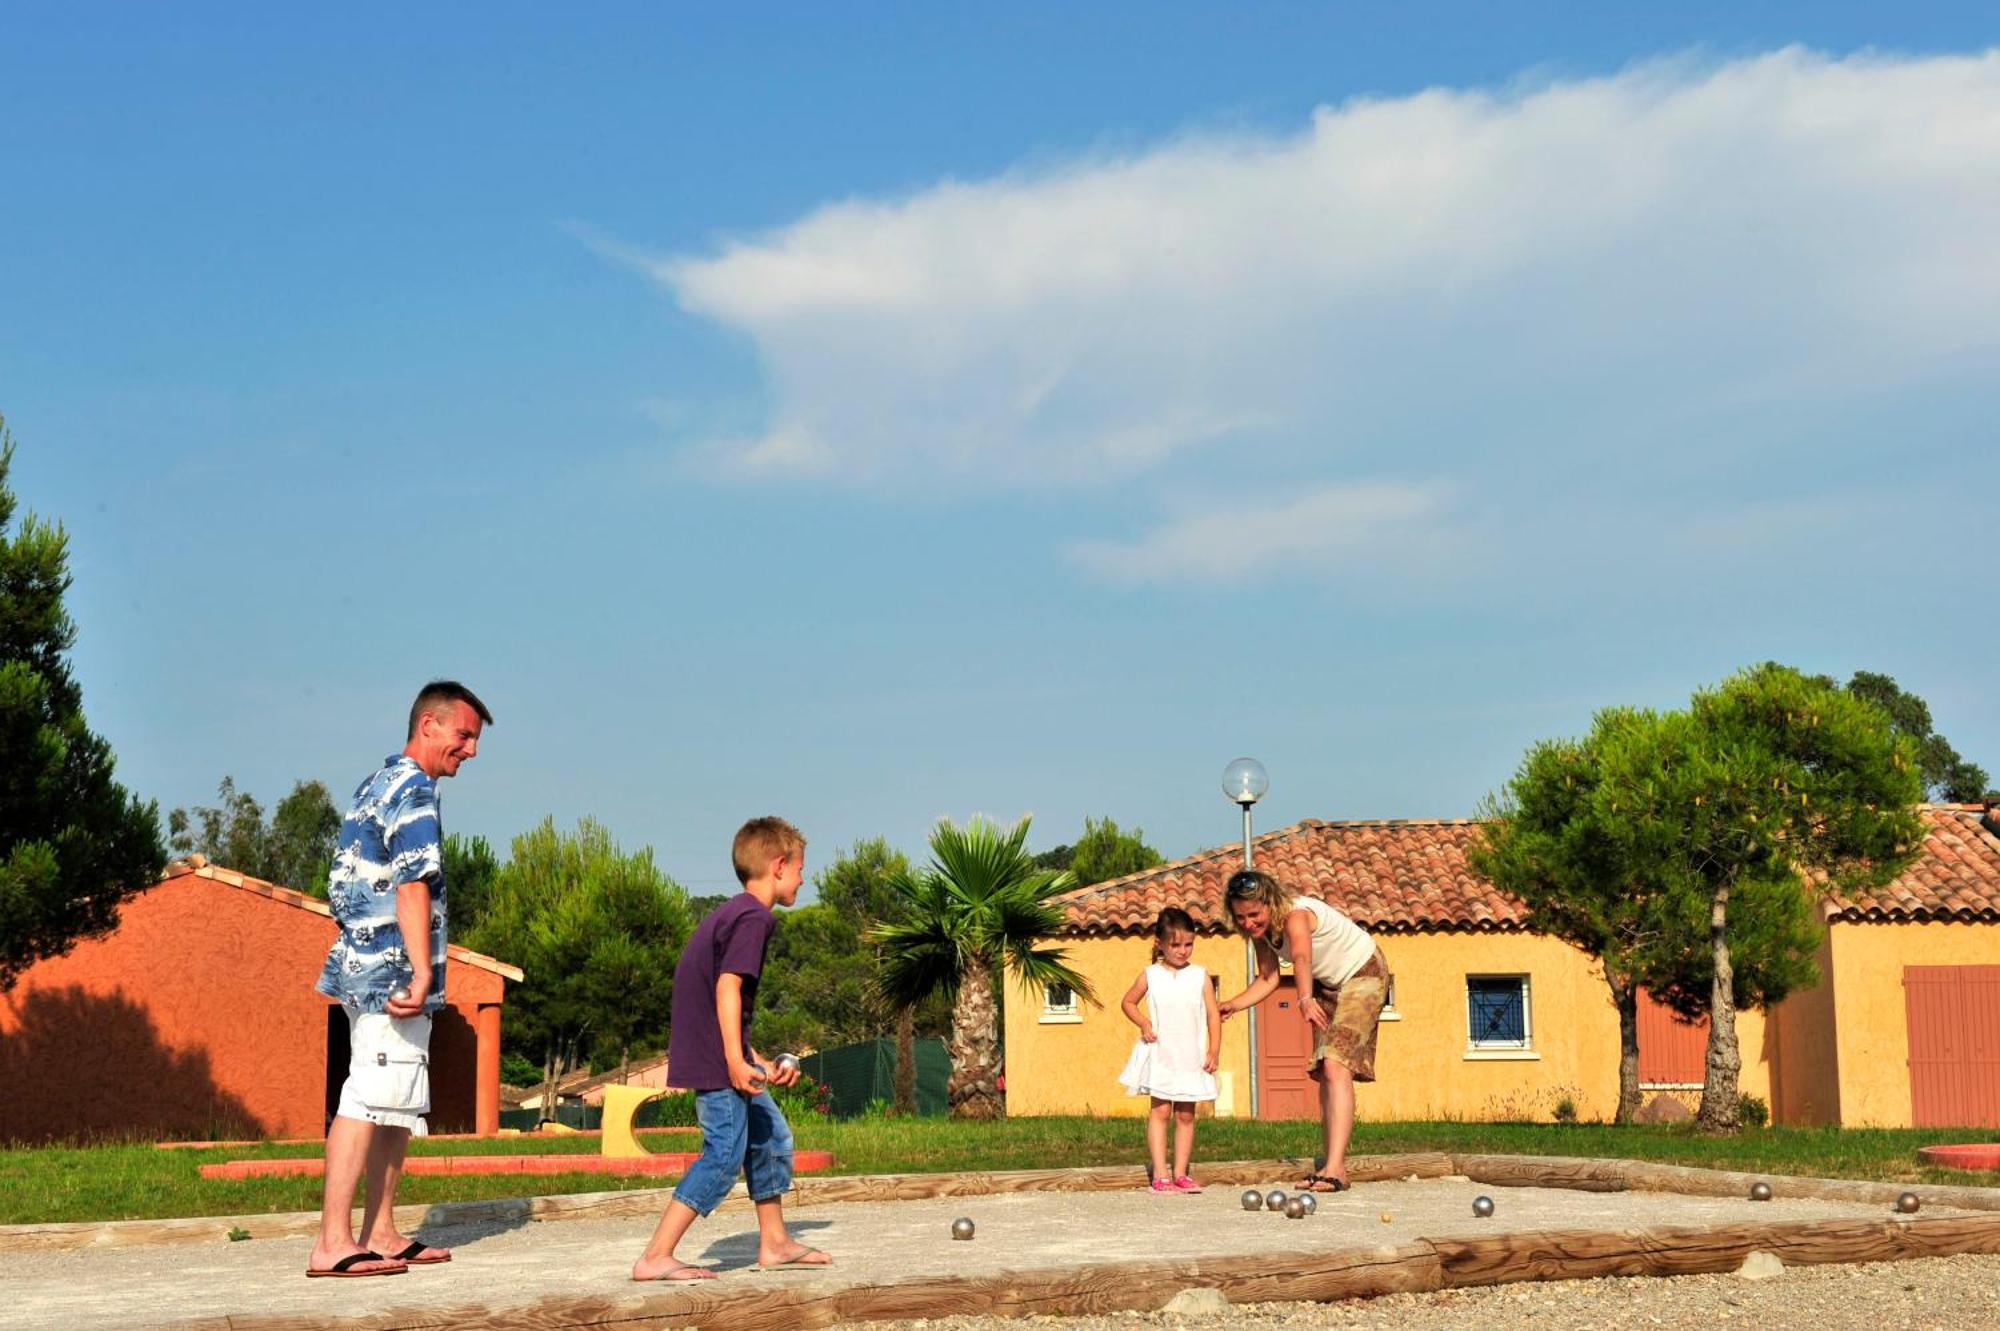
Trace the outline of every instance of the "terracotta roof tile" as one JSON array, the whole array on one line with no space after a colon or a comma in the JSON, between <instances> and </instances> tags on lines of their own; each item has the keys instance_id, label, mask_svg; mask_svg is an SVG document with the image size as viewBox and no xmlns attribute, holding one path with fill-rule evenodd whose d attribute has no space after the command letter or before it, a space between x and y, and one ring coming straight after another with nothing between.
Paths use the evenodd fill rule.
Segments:
<instances>
[{"instance_id":1,"label":"terracotta roof tile","mask_svg":"<svg viewBox=\"0 0 2000 1331\"><path fill-rule=\"evenodd\" d=\"M1292 887L1330 901L1365 928L1378 932L1517 930L1523 927L1523 907L1470 869L1465 854L1479 832L1473 820L1401 820L1338 822L1309 820L1253 839L1255 862ZM1900 920L1956 919L2000 921L2000 840L1982 820L1980 806L1924 806L1928 834L1920 860L1895 881L1874 892L1828 902L1831 918ZM1149 932L1159 911L1170 904L1188 910L1203 933L1228 932L1223 886L1242 861L1239 842L1058 896L1071 935L1138 935Z\"/></svg>"},{"instance_id":2,"label":"terracotta roof tile","mask_svg":"<svg viewBox=\"0 0 2000 1331\"><path fill-rule=\"evenodd\" d=\"M1928 830L1922 853L1914 865L1889 884L1875 891L1831 898L1827 905L1828 918L1855 920L1967 920L2000 921L2000 842L1978 805L1930 805L1921 810Z\"/></svg>"},{"instance_id":3,"label":"terracotta roof tile","mask_svg":"<svg viewBox=\"0 0 2000 1331\"><path fill-rule=\"evenodd\" d=\"M305 895L290 888L215 865L198 854L168 863L159 879L164 884L184 877L197 877L249 892L283 904L315 913L331 919L331 909L325 901ZM455 944L447 943L448 957L518 982L524 978L520 968Z\"/></svg>"},{"instance_id":4,"label":"terracotta roof tile","mask_svg":"<svg viewBox=\"0 0 2000 1331\"><path fill-rule=\"evenodd\" d=\"M1406 820L1350 822L1307 821L1252 839L1255 863L1289 885L1331 902L1364 927L1377 931L1519 929L1522 907L1471 871L1464 857L1478 830L1472 820ZM1073 934L1092 935L1148 933L1160 909L1172 904L1188 910L1203 933L1222 933L1229 928L1222 894L1227 878L1242 864L1240 842L1058 896Z\"/></svg>"}]
</instances>

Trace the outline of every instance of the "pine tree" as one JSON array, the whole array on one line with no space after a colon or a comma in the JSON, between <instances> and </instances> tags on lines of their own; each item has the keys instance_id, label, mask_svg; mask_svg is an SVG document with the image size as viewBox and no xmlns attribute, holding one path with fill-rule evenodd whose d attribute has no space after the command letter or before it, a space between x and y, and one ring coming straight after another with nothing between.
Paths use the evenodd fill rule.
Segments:
<instances>
[{"instance_id":1,"label":"pine tree","mask_svg":"<svg viewBox=\"0 0 2000 1331\"><path fill-rule=\"evenodd\" d=\"M113 779L114 759L108 743L87 728L79 687L67 663L76 630L62 603L68 589L67 538L62 528L26 515L10 536L17 501L7 482L15 445L0 419L0 993L10 989L22 971L39 959L63 954L79 940L114 928L120 901L157 880L164 859L155 805L139 802Z\"/></svg>"}]
</instances>

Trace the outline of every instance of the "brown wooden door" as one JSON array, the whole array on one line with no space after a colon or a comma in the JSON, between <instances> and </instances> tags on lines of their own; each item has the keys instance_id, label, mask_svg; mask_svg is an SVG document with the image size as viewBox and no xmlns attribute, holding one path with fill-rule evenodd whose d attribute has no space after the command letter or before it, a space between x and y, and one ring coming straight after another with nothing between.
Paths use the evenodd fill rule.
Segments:
<instances>
[{"instance_id":1,"label":"brown wooden door","mask_svg":"<svg viewBox=\"0 0 2000 1331\"><path fill-rule=\"evenodd\" d=\"M1318 1114L1317 1085L1307 1074L1311 1049L1310 1030L1299 1009L1295 983L1289 976L1282 978L1278 988L1256 1008L1258 1023L1257 1073L1258 1079L1258 1118L1270 1120L1316 1118Z\"/></svg>"},{"instance_id":2,"label":"brown wooden door","mask_svg":"<svg viewBox=\"0 0 2000 1331\"><path fill-rule=\"evenodd\" d=\"M2000 1127L2000 966L1907 966L1904 973L1913 1125L1921 1127Z\"/></svg>"}]
</instances>

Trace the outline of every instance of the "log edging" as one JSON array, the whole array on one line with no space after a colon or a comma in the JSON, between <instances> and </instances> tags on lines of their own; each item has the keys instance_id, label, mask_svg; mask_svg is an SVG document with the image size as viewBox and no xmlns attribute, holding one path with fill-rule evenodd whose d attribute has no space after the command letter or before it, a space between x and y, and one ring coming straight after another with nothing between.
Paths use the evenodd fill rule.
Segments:
<instances>
[{"instance_id":1,"label":"log edging","mask_svg":"<svg viewBox=\"0 0 2000 1331\"><path fill-rule=\"evenodd\" d=\"M1005 1272L983 1277L918 1277L850 1288L715 1288L713 1283L632 1298L564 1297L499 1309L477 1304L426 1310L403 1308L343 1319L231 1316L227 1331L301 1331L307 1325L345 1331L426 1331L446 1327L478 1331L520 1326L588 1329L691 1327L725 1321L736 1331L783 1331L871 1321L973 1315L1016 1317L1158 1310L1181 1288L1211 1286L1234 1303L1352 1298L1501 1283L1618 1275L1675 1275L1732 1270L1753 1250L1772 1251L1790 1266L2000 1252L2000 1215L1522 1232L1464 1238L1421 1239L1401 1245L1209 1259L1156 1260Z\"/></svg>"},{"instance_id":2,"label":"log edging","mask_svg":"<svg viewBox=\"0 0 2000 1331\"><path fill-rule=\"evenodd\" d=\"M909 1200L1026 1191L1104 1191L1143 1185L1142 1166L1111 1166L1060 1169L807 1177L796 1179L787 1204L796 1207L836 1202ZM316 1234L317 1211L148 1220L0 1225L0 1253L225 1241L232 1230L246 1231L252 1239ZM403 1206L396 1208L397 1226L407 1232L452 1226L657 1216L671 1199L670 1187ZM1440 1151L1356 1157L1350 1161L1350 1177L1363 1183L1413 1177L1443 1177L1456 1171L1452 1157ZM1310 1163L1300 1156L1263 1160L1221 1162L1203 1167L1204 1178L1220 1187L1291 1182ZM748 1196L740 1183L721 1206L725 1211L749 1207Z\"/></svg>"}]
</instances>

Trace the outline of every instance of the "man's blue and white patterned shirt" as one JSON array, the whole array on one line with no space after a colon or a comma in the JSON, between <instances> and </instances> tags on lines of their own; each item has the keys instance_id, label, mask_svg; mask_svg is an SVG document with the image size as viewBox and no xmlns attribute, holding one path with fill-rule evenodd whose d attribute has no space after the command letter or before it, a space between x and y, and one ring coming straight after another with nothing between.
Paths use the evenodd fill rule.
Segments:
<instances>
[{"instance_id":1,"label":"man's blue and white patterned shirt","mask_svg":"<svg viewBox=\"0 0 2000 1331\"><path fill-rule=\"evenodd\" d=\"M395 915L397 885L425 881L431 894L431 956L433 976L424 1009L433 1013L444 1006L446 914L441 825L436 784L408 755L394 755L358 788L340 830L328 887L329 904L341 931L328 954L316 990L361 1013L382 1013L392 992L411 983L414 974Z\"/></svg>"}]
</instances>

